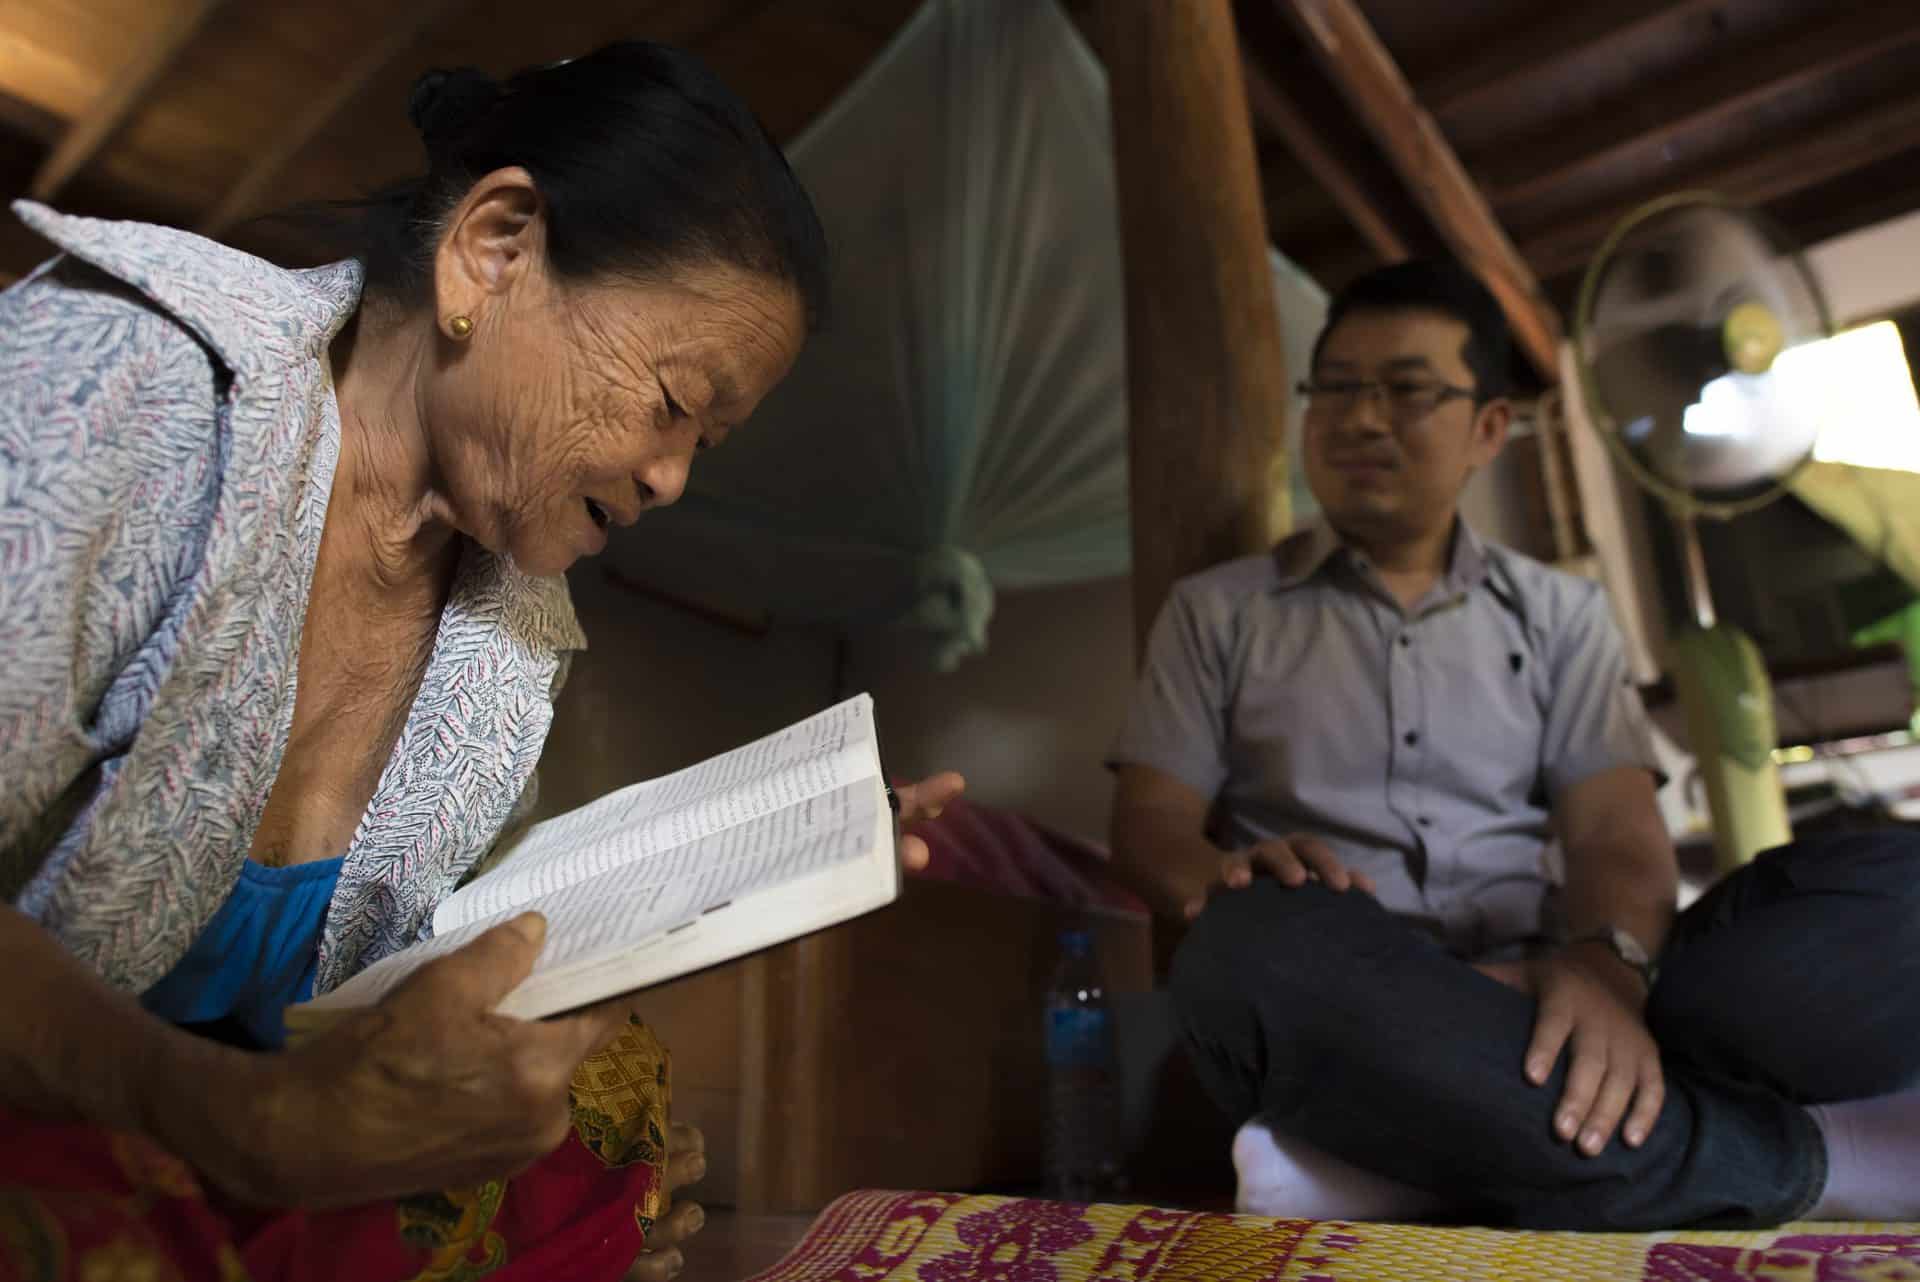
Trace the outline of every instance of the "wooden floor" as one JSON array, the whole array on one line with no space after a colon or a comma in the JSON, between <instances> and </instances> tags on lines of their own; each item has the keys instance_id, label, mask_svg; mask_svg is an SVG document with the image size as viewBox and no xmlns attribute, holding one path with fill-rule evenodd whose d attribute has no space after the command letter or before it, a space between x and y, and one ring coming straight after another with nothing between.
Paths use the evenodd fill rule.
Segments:
<instances>
[{"instance_id":1,"label":"wooden floor","mask_svg":"<svg viewBox=\"0 0 1920 1282\"><path fill-rule=\"evenodd\" d=\"M779 1262L802 1238L815 1217L808 1215L742 1214L726 1208L707 1208L707 1225L685 1248L686 1267L675 1282L741 1282Z\"/></svg>"}]
</instances>

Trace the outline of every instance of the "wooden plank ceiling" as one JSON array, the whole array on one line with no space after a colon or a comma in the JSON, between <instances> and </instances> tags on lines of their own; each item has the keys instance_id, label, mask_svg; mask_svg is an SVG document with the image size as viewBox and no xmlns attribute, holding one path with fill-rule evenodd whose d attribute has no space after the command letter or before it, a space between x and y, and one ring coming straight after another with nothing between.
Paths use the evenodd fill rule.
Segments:
<instances>
[{"instance_id":1,"label":"wooden plank ceiling","mask_svg":"<svg viewBox=\"0 0 1920 1282\"><path fill-rule=\"evenodd\" d=\"M1920 207L1920 85L1908 70L1920 48L1920 4L1891 0L1447 0L1235 0L1272 239L1329 287L1386 257L1451 248L1494 277L1528 347L1549 343L1586 259L1610 225L1645 199L1676 188L1708 185L1767 208L1801 239L1816 240ZM0 191L11 197L37 191L76 211L167 220L293 260L308 250L295 233L250 220L304 201L357 194L412 170L420 156L403 111L408 83L424 67L472 64L499 73L635 35L694 48L747 97L778 137L790 138L846 87L914 12L918 0L541 0L245 0L0 0ZM8 220L0 231L0 276L22 272L41 250ZM1071 0L1077 17L1092 4L1134 0Z\"/></svg>"}]
</instances>

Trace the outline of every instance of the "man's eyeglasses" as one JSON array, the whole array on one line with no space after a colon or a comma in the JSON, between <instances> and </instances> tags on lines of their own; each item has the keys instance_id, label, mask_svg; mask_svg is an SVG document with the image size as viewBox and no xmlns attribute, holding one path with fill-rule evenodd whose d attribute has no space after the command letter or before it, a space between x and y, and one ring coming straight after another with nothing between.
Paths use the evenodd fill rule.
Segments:
<instances>
[{"instance_id":1,"label":"man's eyeglasses","mask_svg":"<svg viewBox=\"0 0 1920 1282\"><path fill-rule=\"evenodd\" d=\"M1474 389L1454 386L1437 380L1413 378L1397 378L1383 381L1335 379L1300 382L1295 389L1306 399L1308 412L1314 414L1343 414L1351 410L1363 396L1378 395L1393 421L1404 424L1416 422L1452 399L1475 397Z\"/></svg>"}]
</instances>

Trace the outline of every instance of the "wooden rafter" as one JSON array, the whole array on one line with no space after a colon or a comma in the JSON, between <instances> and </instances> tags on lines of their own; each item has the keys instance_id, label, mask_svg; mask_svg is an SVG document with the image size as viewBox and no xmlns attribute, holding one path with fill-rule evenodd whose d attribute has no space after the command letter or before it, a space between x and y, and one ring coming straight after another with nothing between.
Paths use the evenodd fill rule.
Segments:
<instances>
[{"instance_id":1,"label":"wooden rafter","mask_svg":"<svg viewBox=\"0 0 1920 1282\"><path fill-rule=\"evenodd\" d=\"M1721 7L1726 0L1605 0L1601 2L1544 6L1545 18L1493 43L1481 56L1458 63L1444 75L1423 79L1420 88L1422 99L1442 119L1509 94L1521 82L1562 74L1576 61Z\"/></svg>"},{"instance_id":2,"label":"wooden rafter","mask_svg":"<svg viewBox=\"0 0 1920 1282\"><path fill-rule=\"evenodd\" d=\"M1683 77L1626 105L1630 110L1596 112L1585 126L1559 131L1534 146L1508 149L1502 156L1489 158L1482 177L1496 206L1531 200L1634 152L1649 152L1684 133L1697 134L1741 117L1806 86L1842 74L1873 59L1920 43L1920 5L1887 6L1875 0L1838 10L1823 8L1804 26L1718 57L1700 75Z\"/></svg>"},{"instance_id":3,"label":"wooden rafter","mask_svg":"<svg viewBox=\"0 0 1920 1282\"><path fill-rule=\"evenodd\" d=\"M336 80L265 149L217 202L208 202L196 226L271 257L303 257L320 248L291 225L246 225L255 213L356 193L417 171L420 143L400 112L414 78L429 67L477 66L497 75L585 53L612 40L641 37L692 49L706 57L702 43L772 5L770 0L556 0L541 11L541 22L525 30L523 0L416 0L424 14L409 6L395 6L402 28L344 58Z\"/></svg>"},{"instance_id":4,"label":"wooden rafter","mask_svg":"<svg viewBox=\"0 0 1920 1282\"><path fill-rule=\"evenodd\" d=\"M36 175L30 188L34 200L53 200L71 179L90 164L142 107L152 92L188 49L224 0L188 0L150 36L135 59L108 85L83 115L73 121Z\"/></svg>"},{"instance_id":5,"label":"wooden rafter","mask_svg":"<svg viewBox=\"0 0 1920 1282\"><path fill-rule=\"evenodd\" d=\"M1407 242L1372 198L1351 166L1331 148L1306 115L1251 57L1243 55L1243 67L1252 117L1258 126L1279 138L1381 260L1393 263L1411 256Z\"/></svg>"},{"instance_id":6,"label":"wooden rafter","mask_svg":"<svg viewBox=\"0 0 1920 1282\"><path fill-rule=\"evenodd\" d=\"M1542 378L1550 385L1557 381L1561 324L1525 260L1520 255L1434 121L1421 106L1396 63L1353 0L1276 0L1370 132L1451 251L1479 275L1500 301L1517 340Z\"/></svg>"},{"instance_id":7,"label":"wooden rafter","mask_svg":"<svg viewBox=\"0 0 1920 1282\"><path fill-rule=\"evenodd\" d=\"M1769 210L1807 246L1884 222L1902 219L1920 209L1920 146L1909 153L1895 153L1879 162L1775 201ZM1920 348L1909 340L1909 350Z\"/></svg>"},{"instance_id":8,"label":"wooden rafter","mask_svg":"<svg viewBox=\"0 0 1920 1282\"><path fill-rule=\"evenodd\" d=\"M1855 171L1920 145L1920 96L1877 106L1837 122L1816 124L1791 141L1711 171L1687 174L1687 187L1711 190L1746 204L1765 204ZM1577 269L1613 226L1640 205L1668 188L1651 188L1580 219L1550 228L1525 242L1525 257L1546 277Z\"/></svg>"},{"instance_id":9,"label":"wooden rafter","mask_svg":"<svg viewBox=\"0 0 1920 1282\"><path fill-rule=\"evenodd\" d=\"M0 130L18 140L29 140L40 149L56 144L65 130L65 122L58 114L0 87ZM0 166L5 166L10 187L26 176L24 172L15 176L12 155L0 155ZM0 141L0 152L9 148L12 140Z\"/></svg>"},{"instance_id":10,"label":"wooden rafter","mask_svg":"<svg viewBox=\"0 0 1920 1282\"><path fill-rule=\"evenodd\" d=\"M220 237L252 211L289 165L365 88L461 0L418 0L412 5L402 6L392 25L365 50L270 143L197 226L201 235Z\"/></svg>"}]
</instances>

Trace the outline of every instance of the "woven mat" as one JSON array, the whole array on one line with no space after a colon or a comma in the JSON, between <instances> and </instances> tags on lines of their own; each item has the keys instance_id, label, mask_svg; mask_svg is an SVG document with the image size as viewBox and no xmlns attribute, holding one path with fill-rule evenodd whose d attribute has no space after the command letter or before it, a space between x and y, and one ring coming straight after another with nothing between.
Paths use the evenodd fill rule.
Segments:
<instances>
[{"instance_id":1,"label":"woven mat","mask_svg":"<svg viewBox=\"0 0 1920 1282\"><path fill-rule=\"evenodd\" d=\"M1475 1282L1728 1282L1920 1282L1920 1225L1801 1224L1763 1232L1678 1232L1642 1235L1547 1233L1283 1220L1117 1205L1078 1206L1023 1199L867 1191L846 1195L822 1213L799 1248L752 1282L1420 1282L1471 1278Z\"/></svg>"}]
</instances>

